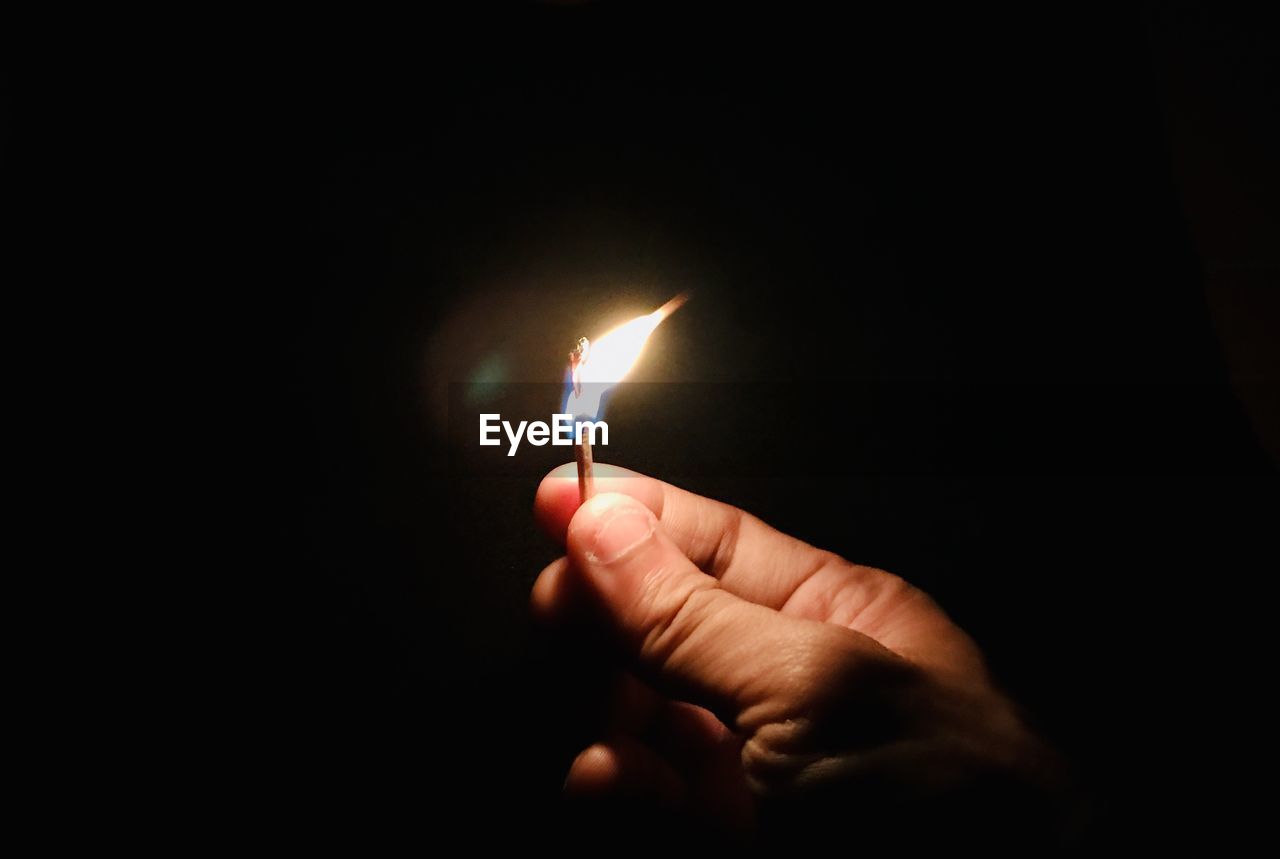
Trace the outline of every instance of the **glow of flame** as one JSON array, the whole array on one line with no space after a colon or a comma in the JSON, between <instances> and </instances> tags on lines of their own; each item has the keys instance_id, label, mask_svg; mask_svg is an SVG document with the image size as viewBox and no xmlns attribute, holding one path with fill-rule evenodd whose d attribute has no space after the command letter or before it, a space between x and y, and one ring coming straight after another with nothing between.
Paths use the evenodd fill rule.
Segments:
<instances>
[{"instance_id":1,"label":"glow of flame","mask_svg":"<svg viewBox=\"0 0 1280 859\"><path fill-rule=\"evenodd\" d=\"M682 294L670 300L653 312L633 319L613 329L590 343L585 357L574 369L573 381L581 388L581 394L577 395L571 385L562 411L580 417L599 419L602 398L607 391L625 378L638 361L647 341L658 325L685 303L688 295Z\"/></svg>"}]
</instances>

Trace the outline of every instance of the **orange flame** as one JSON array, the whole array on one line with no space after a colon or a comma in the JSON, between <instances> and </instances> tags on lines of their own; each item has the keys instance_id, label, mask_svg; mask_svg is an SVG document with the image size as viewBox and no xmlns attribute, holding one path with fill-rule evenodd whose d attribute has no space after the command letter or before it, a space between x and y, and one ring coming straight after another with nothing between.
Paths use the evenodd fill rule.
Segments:
<instances>
[{"instance_id":1,"label":"orange flame","mask_svg":"<svg viewBox=\"0 0 1280 859\"><path fill-rule=\"evenodd\" d=\"M596 340L590 342L581 359L573 368L574 389L568 395L564 411L577 415L599 416L600 398L608 388L624 379L638 361L647 341L658 325L683 305L687 299L687 294L679 294L651 313L633 319L611 330Z\"/></svg>"}]
</instances>

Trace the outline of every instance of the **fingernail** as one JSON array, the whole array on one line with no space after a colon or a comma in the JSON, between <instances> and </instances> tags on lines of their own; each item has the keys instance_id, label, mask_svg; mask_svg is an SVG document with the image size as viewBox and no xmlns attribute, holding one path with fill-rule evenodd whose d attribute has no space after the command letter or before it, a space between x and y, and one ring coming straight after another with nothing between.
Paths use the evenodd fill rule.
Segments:
<instances>
[{"instance_id":1,"label":"fingernail","mask_svg":"<svg viewBox=\"0 0 1280 859\"><path fill-rule=\"evenodd\" d=\"M594 534L588 556L594 563L607 564L617 561L648 540L655 531L656 521L652 513L640 503L628 503L605 512L604 518Z\"/></svg>"}]
</instances>

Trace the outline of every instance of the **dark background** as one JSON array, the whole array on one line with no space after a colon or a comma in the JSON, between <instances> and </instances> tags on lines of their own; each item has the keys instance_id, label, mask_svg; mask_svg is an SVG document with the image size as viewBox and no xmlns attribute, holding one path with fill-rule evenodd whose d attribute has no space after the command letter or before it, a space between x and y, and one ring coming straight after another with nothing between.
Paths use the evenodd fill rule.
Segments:
<instances>
[{"instance_id":1,"label":"dark background","mask_svg":"<svg viewBox=\"0 0 1280 859\"><path fill-rule=\"evenodd\" d=\"M522 449L519 470L490 474L461 463L446 428L475 381L555 383L572 342L689 289L694 299L659 331L638 377L707 386L703 407L673 408L659 386L638 388L609 415L616 441L600 456L742 506L786 531L924 586L983 645L1001 682L1072 763L1084 796L1084 844L1233 839L1261 818L1265 794L1240 780L1247 769L1265 785L1273 750L1266 587L1275 574L1277 107L1265 22L1229 8L1182 4L1029 10L851 10L830 19L779 9L706 18L656 5L604 3L526 6L422 22L389 38L298 22L249 37L211 70L227 119L216 133L234 194L218 234L250 251L236 284L246 317L268 346L257 369L270 405L254 417L263 476L247 499L269 547L242 555L243 595L268 633L240 719L248 729L246 767L221 801L307 841L399 835L426 847L446 832L501 846L570 844L585 832L558 792L569 759L592 738L591 696L602 675L591 648L567 646L531 628L525 606L532 579L557 553L529 515L537 479L561 451ZM517 418L548 418L552 403Z\"/></svg>"}]
</instances>

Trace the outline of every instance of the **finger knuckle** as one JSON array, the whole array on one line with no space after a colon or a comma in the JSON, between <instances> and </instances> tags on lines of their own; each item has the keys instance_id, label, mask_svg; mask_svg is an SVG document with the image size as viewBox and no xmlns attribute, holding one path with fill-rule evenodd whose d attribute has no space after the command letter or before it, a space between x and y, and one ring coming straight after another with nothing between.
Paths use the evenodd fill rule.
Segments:
<instances>
[{"instance_id":1,"label":"finger knuckle","mask_svg":"<svg viewBox=\"0 0 1280 859\"><path fill-rule=\"evenodd\" d=\"M752 734L742 746L740 757L744 775L751 789L760 796L787 790L800 772L820 757L818 753L806 750L807 744L805 737L810 729L807 719L798 718L766 724Z\"/></svg>"},{"instance_id":2,"label":"finger knuckle","mask_svg":"<svg viewBox=\"0 0 1280 859\"><path fill-rule=\"evenodd\" d=\"M648 605L645 611L644 636L641 650L661 663L669 661L674 653L693 637L694 633L716 609L725 595L713 582L682 577L656 577L660 581L648 592Z\"/></svg>"}]
</instances>

